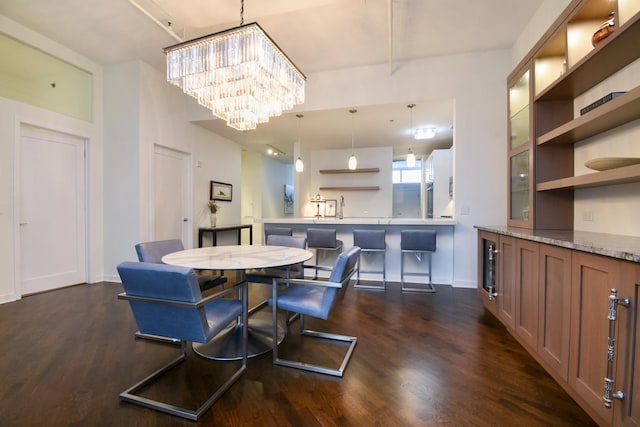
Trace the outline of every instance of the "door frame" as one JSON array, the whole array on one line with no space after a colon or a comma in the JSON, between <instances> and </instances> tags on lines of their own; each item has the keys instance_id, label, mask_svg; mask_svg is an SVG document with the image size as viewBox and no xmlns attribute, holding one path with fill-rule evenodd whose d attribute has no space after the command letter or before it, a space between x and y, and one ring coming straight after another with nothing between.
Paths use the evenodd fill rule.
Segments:
<instances>
[{"instance_id":1,"label":"door frame","mask_svg":"<svg viewBox=\"0 0 640 427\"><path fill-rule=\"evenodd\" d=\"M90 187L88 161L90 146L90 140L89 136L77 134L54 127L16 118L15 122L14 133L15 137L14 142L13 195L13 229L14 257L14 271L13 290L16 301L22 298L21 239L20 228L21 208L21 191L22 155L21 143L23 136L23 128L29 127L66 135L83 140L84 142L84 205L83 209L84 223L84 248L85 252L84 263L84 282L89 284L90 270L90 231L91 227L89 210L90 208Z\"/></svg>"}]
</instances>

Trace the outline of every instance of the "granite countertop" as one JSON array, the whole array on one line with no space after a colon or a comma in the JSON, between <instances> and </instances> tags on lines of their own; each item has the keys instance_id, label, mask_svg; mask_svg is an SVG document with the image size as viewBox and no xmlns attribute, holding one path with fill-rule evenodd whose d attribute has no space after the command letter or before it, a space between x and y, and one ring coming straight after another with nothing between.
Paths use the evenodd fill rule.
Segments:
<instances>
[{"instance_id":1,"label":"granite countertop","mask_svg":"<svg viewBox=\"0 0 640 427\"><path fill-rule=\"evenodd\" d=\"M502 226L476 226L476 229L504 235L538 242L566 248L634 262L640 263L640 237L581 231L561 230L530 230L526 229Z\"/></svg>"},{"instance_id":2,"label":"granite countertop","mask_svg":"<svg viewBox=\"0 0 640 427\"><path fill-rule=\"evenodd\" d=\"M419 218L383 218L367 217L363 218L347 217L340 219L336 217L322 218L309 217L299 218L289 217L291 218L256 218L253 222L268 224L302 224L350 225L422 225L435 226L439 225L448 226L453 226L457 224L457 220L450 218L423 219Z\"/></svg>"}]
</instances>

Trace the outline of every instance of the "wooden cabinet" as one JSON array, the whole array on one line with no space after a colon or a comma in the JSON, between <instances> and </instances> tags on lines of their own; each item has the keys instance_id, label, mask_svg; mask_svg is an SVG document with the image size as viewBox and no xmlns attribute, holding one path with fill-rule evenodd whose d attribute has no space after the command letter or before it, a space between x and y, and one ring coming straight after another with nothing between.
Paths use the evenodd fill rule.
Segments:
<instances>
[{"instance_id":1,"label":"wooden cabinet","mask_svg":"<svg viewBox=\"0 0 640 427\"><path fill-rule=\"evenodd\" d=\"M571 283L571 273L572 251L568 249L544 244L539 244L539 271L538 276L539 280L538 337L538 352L541 358L551 370L564 380L568 381L569 361L569 355Z\"/></svg>"},{"instance_id":2,"label":"wooden cabinet","mask_svg":"<svg viewBox=\"0 0 640 427\"><path fill-rule=\"evenodd\" d=\"M640 426L640 375L636 360L640 349L638 296L640 292L640 265L590 254L578 253L574 255L572 277L572 300L571 353L569 383L576 392L607 425L624 426ZM610 405L605 405L605 384L607 380L602 378L611 379ZM614 288L617 292L615 299L612 292ZM612 299L620 303L612 303Z\"/></svg>"},{"instance_id":3,"label":"wooden cabinet","mask_svg":"<svg viewBox=\"0 0 640 427\"><path fill-rule=\"evenodd\" d=\"M498 311L497 293L498 283L497 279L499 268L499 254L498 250L499 240L499 234L491 233L484 231L478 231L478 236L477 240L478 248L477 252L478 254L478 272L477 276L478 290L478 294L486 308L496 316Z\"/></svg>"},{"instance_id":4,"label":"wooden cabinet","mask_svg":"<svg viewBox=\"0 0 640 427\"><path fill-rule=\"evenodd\" d=\"M535 242L519 239L515 239L516 254L515 267L516 272L515 293L515 334L526 344L532 349L536 350L538 345L538 326L539 282L539 244Z\"/></svg>"},{"instance_id":5,"label":"wooden cabinet","mask_svg":"<svg viewBox=\"0 0 640 427\"><path fill-rule=\"evenodd\" d=\"M610 290L617 287L621 283L623 262L600 256L577 252L573 254L572 279L571 327L570 350L569 384L582 399L609 425L613 422L613 412L604 406L603 399L604 378L607 371L607 345L609 333L609 322L607 321Z\"/></svg>"},{"instance_id":6,"label":"wooden cabinet","mask_svg":"<svg viewBox=\"0 0 640 427\"><path fill-rule=\"evenodd\" d=\"M515 328L516 310L516 270L517 266L516 257L516 241L513 237L499 236L498 251L497 295L498 307L498 316L502 319L505 324L511 328Z\"/></svg>"},{"instance_id":7,"label":"wooden cabinet","mask_svg":"<svg viewBox=\"0 0 640 427\"><path fill-rule=\"evenodd\" d=\"M515 325L516 313L516 248L515 244L516 239L506 236L480 231L478 235L478 285L478 292L486 307L509 327L513 329Z\"/></svg>"},{"instance_id":8,"label":"wooden cabinet","mask_svg":"<svg viewBox=\"0 0 640 427\"><path fill-rule=\"evenodd\" d=\"M616 133L619 126L629 124L624 132L631 126L636 135L640 126L631 124L640 117L640 77L633 66L640 56L640 0L574 0L510 75L507 80L509 106L508 135L509 180L508 185L508 225L536 229L574 229L574 193L575 189L640 182L640 165L622 167L611 170L576 173L576 167L582 168L583 159L577 166L575 143L585 153L596 152L611 156L634 155L633 147L617 147L602 138L603 134ZM601 24L608 21L612 12L615 16L614 32L594 47L591 37ZM609 92L625 92L618 97L583 114L580 110Z\"/></svg>"},{"instance_id":9,"label":"wooden cabinet","mask_svg":"<svg viewBox=\"0 0 640 427\"><path fill-rule=\"evenodd\" d=\"M640 371L636 363L640 351L640 264L506 235L480 230L478 234L479 250L479 283L495 281L495 287L490 287L492 294L484 287L478 287L485 306L506 326L508 330L601 426L640 426ZM617 299L625 304L614 304L617 310L615 326L611 329L611 302L612 289L617 289ZM605 405L605 376L611 379L611 405ZM487 260L495 260L492 268ZM610 342L615 350L610 352Z\"/></svg>"}]
</instances>

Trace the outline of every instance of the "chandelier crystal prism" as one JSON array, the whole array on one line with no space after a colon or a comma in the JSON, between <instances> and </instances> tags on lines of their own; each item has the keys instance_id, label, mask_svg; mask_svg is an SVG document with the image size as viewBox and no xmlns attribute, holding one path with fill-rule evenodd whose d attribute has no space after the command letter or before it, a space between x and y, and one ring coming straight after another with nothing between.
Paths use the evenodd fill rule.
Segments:
<instances>
[{"instance_id":1,"label":"chandelier crystal prism","mask_svg":"<svg viewBox=\"0 0 640 427\"><path fill-rule=\"evenodd\" d=\"M211 110L214 115L226 121L227 125L239 131L255 129L257 124L268 122L269 118L277 116L299 104L304 102L306 77L280 49L277 45L258 24L254 22L168 47L164 49L167 61L167 81L181 88L183 92L195 98L198 103Z\"/></svg>"}]
</instances>

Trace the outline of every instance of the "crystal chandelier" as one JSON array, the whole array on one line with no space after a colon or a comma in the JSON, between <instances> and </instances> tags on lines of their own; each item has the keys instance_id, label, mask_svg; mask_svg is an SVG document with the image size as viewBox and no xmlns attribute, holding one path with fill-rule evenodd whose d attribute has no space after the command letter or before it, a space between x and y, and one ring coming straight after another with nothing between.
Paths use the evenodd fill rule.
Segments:
<instances>
[{"instance_id":1,"label":"crystal chandelier","mask_svg":"<svg viewBox=\"0 0 640 427\"><path fill-rule=\"evenodd\" d=\"M276 44L257 23L243 25L244 1L241 1L241 19L240 26L165 48L164 51L167 57L167 81L179 87L187 94L195 98L198 103L211 110L214 115L226 121L227 125L239 131L255 129L257 124L267 122L270 117L279 116L284 111L304 102L306 77L279 48Z\"/></svg>"}]
</instances>

